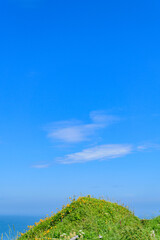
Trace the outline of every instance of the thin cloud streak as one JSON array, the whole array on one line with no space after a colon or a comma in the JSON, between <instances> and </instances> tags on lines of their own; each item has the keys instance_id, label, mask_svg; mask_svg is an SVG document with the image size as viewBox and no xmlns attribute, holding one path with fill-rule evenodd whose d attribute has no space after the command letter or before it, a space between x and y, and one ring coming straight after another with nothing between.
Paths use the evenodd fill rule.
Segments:
<instances>
[{"instance_id":1,"label":"thin cloud streak","mask_svg":"<svg viewBox=\"0 0 160 240\"><path fill-rule=\"evenodd\" d=\"M132 145L118 144L105 144L107 145L102 145L91 148L85 149L83 151L71 154L66 155L64 158L58 158L57 161L58 162L62 164L63 164L83 163L98 160L105 160L122 157L131 153L133 149Z\"/></svg>"},{"instance_id":2,"label":"thin cloud streak","mask_svg":"<svg viewBox=\"0 0 160 240\"><path fill-rule=\"evenodd\" d=\"M30 167L40 169L47 168L51 165L48 164L41 164L37 165L33 165Z\"/></svg>"},{"instance_id":3,"label":"thin cloud streak","mask_svg":"<svg viewBox=\"0 0 160 240\"><path fill-rule=\"evenodd\" d=\"M160 150L160 144L148 143L150 144L147 144L139 145L137 148L138 151L143 151L156 149L154 150Z\"/></svg>"},{"instance_id":4,"label":"thin cloud streak","mask_svg":"<svg viewBox=\"0 0 160 240\"><path fill-rule=\"evenodd\" d=\"M114 116L110 115L106 115L103 111L95 111L90 113L90 115L91 123L87 124L83 124L82 122L75 120L69 121L65 121L53 123L51 127L49 129L48 137L52 139L53 140L57 140L62 142L71 143L76 143L85 141L90 140L90 137L94 135L97 130L105 128L109 125L118 120L118 118Z\"/></svg>"}]
</instances>

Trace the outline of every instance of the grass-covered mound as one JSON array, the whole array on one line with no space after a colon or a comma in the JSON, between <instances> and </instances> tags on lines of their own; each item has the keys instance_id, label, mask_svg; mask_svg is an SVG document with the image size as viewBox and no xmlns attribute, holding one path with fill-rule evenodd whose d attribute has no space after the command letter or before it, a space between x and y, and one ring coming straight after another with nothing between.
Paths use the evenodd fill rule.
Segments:
<instances>
[{"instance_id":1,"label":"grass-covered mound","mask_svg":"<svg viewBox=\"0 0 160 240\"><path fill-rule=\"evenodd\" d=\"M30 226L30 230L23 234L18 240L33 239L37 240L40 239L70 239L75 236L79 237L74 239L95 239L124 240L122 239L135 240L133 239L141 240L141 239L145 240L156 239L151 236L151 227L146 227L148 223L145 224L130 211L126 208L117 204L118 203L112 203L108 201L92 198L89 196L85 197L80 197L76 200L72 200L71 203L66 206L60 211L54 215L45 219L41 219L40 222L35 224L35 226Z\"/></svg>"}]
</instances>

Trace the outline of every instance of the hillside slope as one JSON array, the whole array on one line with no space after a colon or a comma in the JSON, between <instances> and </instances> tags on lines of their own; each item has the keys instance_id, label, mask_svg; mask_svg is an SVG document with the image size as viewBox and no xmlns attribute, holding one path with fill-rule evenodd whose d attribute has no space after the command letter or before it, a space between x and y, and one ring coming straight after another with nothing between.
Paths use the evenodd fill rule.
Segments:
<instances>
[{"instance_id":1,"label":"hillside slope","mask_svg":"<svg viewBox=\"0 0 160 240\"><path fill-rule=\"evenodd\" d=\"M80 197L76 200L71 201L71 203L66 206L60 211L54 215L45 219L41 219L40 222L35 224L35 226L30 226L30 230L23 234L18 240L35 239L35 240L42 239L92 239L117 240L122 240L126 239L131 240L137 239L138 240L147 240L156 239L151 236L151 232L152 228L147 226L148 223L144 223L131 212L126 208L117 204L118 203L113 203L103 200L92 198L89 196L85 197Z\"/></svg>"}]
</instances>

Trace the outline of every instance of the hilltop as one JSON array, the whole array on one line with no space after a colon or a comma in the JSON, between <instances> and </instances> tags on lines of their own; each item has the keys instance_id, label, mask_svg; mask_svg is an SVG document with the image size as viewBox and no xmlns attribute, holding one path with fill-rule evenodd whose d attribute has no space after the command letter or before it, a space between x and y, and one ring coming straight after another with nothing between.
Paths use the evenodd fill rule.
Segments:
<instances>
[{"instance_id":1,"label":"hilltop","mask_svg":"<svg viewBox=\"0 0 160 240\"><path fill-rule=\"evenodd\" d=\"M30 229L19 237L18 240L35 239L33 240L48 239L88 239L121 240L127 239L128 240L135 240L133 239L142 240L160 239L160 228L157 227L160 222L160 218L155 219L151 220L141 220L125 207L111 202L99 199L88 197L79 197L77 200L73 199L70 204L68 204L62 208L63 209L52 216L41 220L33 226L29 226Z\"/></svg>"}]
</instances>

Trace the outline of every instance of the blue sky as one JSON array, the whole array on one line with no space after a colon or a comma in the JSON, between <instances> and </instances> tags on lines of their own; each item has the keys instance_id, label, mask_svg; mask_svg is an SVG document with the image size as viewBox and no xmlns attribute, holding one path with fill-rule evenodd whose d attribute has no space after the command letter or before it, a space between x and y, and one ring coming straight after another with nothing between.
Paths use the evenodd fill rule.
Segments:
<instances>
[{"instance_id":1,"label":"blue sky","mask_svg":"<svg viewBox=\"0 0 160 240\"><path fill-rule=\"evenodd\" d=\"M112 200L126 203L133 209L138 216L149 216L159 214L160 206L159 174L160 164L159 158L160 154L160 52L159 44L160 40L159 26L160 22L160 4L158 0L150 1L116 1L93 1L15 0L8 0L0 2L0 23L1 35L0 42L1 50L0 67L0 179L0 214L33 215L43 215L49 213L67 201L67 197L81 194L85 195L90 194L97 197L103 196Z\"/></svg>"}]
</instances>

